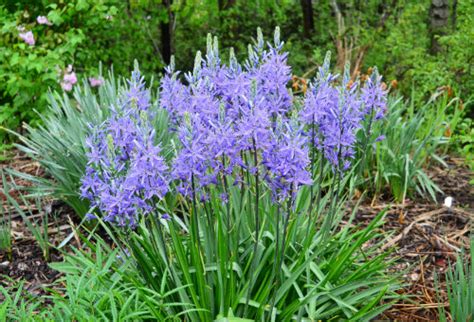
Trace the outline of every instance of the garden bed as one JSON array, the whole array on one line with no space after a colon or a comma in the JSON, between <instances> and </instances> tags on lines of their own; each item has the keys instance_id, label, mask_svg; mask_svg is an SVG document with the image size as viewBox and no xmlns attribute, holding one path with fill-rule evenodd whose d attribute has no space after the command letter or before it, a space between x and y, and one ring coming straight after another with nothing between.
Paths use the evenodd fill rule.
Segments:
<instances>
[{"instance_id":1,"label":"garden bed","mask_svg":"<svg viewBox=\"0 0 474 322\"><path fill-rule=\"evenodd\" d=\"M384 247L395 247L393 255L396 259L394 270L403 271L406 284L401 292L408 298L396 304L384 314L384 318L403 320L436 320L439 299L435 291L434 282L435 274L442 275L456 257L459 250L469 245L469 234L471 222L474 218L474 188L469 182L472 178L472 172L464 164L462 159L450 158L448 162L449 168L432 167L429 171L430 175L446 195L438 195L438 204L422 199L406 200L404 205L394 204L380 197L364 203L360 207L356 217L356 223L361 225L368 224L383 208L388 211L382 230L393 233ZM0 274L8 276L11 280L2 279L3 286L11 286L21 280L25 281L24 288L33 295L45 294L44 287L50 287L60 277L59 273L50 268L44 258L40 248L18 214L12 214L12 230L13 244L11 261L4 252L0 254ZM78 225L78 219L71 209L59 202L50 201L51 208L48 227L50 242L57 246L73 231L70 225ZM12 168L30 174L39 175L43 173L38 164L30 160L20 152L13 151L10 160L2 163L0 168ZM443 207L444 196L451 196L454 200L452 208ZM60 261L62 257L59 251L51 250L51 261ZM73 237L68 244L78 246L80 241ZM1 195L2 207L7 208L5 197ZM27 185L27 182L17 182L18 185ZM445 301L445 293L440 300ZM52 216L57 212L60 216Z\"/></svg>"},{"instance_id":2,"label":"garden bed","mask_svg":"<svg viewBox=\"0 0 474 322\"><path fill-rule=\"evenodd\" d=\"M0 198L5 215L11 212L11 218L12 252L11 257L0 251L0 275L7 276L9 279L0 279L2 286L16 286L20 281L24 281L24 289L33 295L42 295L46 293L45 287L51 287L60 276L60 273L50 268L43 255L42 250L21 217L7 201L5 196L0 191ZM49 242L54 246L58 246L72 231L71 225L79 220L71 209L62 203L54 200L49 200L48 225ZM44 176L44 172L37 162L33 162L21 152L14 150L9 152L8 159L0 164L0 170L11 168L21 172L37 176ZM50 261L54 262L63 260L61 252L51 247ZM33 219L42 215L34 205L29 205ZM21 201L18 192L10 191L11 195L19 202L21 207L26 208ZM16 180L16 185L28 187L31 183L22 180ZM68 245L77 245L77 239L72 239Z\"/></svg>"}]
</instances>

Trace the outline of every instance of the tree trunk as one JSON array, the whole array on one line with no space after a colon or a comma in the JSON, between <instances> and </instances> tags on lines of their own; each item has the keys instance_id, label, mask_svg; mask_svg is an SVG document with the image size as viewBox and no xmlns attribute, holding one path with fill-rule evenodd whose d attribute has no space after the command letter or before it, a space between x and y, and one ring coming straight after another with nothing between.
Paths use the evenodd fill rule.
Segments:
<instances>
[{"instance_id":1,"label":"tree trunk","mask_svg":"<svg viewBox=\"0 0 474 322\"><path fill-rule=\"evenodd\" d=\"M163 0L163 5L165 6L165 10L167 10L168 16L168 20L160 22L161 40L161 52L163 61L166 65L170 64L171 58L173 51L173 46L172 42L173 38L173 32L172 32L174 16L171 9L172 0Z\"/></svg>"},{"instance_id":2,"label":"tree trunk","mask_svg":"<svg viewBox=\"0 0 474 322\"><path fill-rule=\"evenodd\" d=\"M452 28L454 32L456 30L456 26L457 10L457 0L453 0L452 11L451 18L452 24Z\"/></svg>"},{"instance_id":3,"label":"tree trunk","mask_svg":"<svg viewBox=\"0 0 474 322\"><path fill-rule=\"evenodd\" d=\"M431 4L429 13L430 19L431 45L431 52L434 54L441 52L442 48L438 40L438 38L446 33L446 29L449 25L450 11L450 0L431 0Z\"/></svg>"},{"instance_id":4,"label":"tree trunk","mask_svg":"<svg viewBox=\"0 0 474 322\"><path fill-rule=\"evenodd\" d=\"M303 31L304 37L309 39L311 36L314 29L314 20L313 13L312 0L300 0L301 5L303 14Z\"/></svg>"}]
</instances>

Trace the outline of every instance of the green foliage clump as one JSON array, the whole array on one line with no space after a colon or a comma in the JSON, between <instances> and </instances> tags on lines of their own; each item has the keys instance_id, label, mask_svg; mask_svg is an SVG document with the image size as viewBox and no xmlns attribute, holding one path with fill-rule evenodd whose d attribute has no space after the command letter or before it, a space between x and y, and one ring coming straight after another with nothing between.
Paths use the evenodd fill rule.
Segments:
<instances>
[{"instance_id":1,"label":"green foliage clump","mask_svg":"<svg viewBox=\"0 0 474 322\"><path fill-rule=\"evenodd\" d=\"M379 135L384 136L384 140L379 141L372 152L361 165L364 169L370 183L369 187L377 194L382 194L388 190L397 202L403 202L408 197L412 197L416 194L422 197L427 197L436 202L437 194L443 191L432 181L426 170L430 163L435 162L447 166L439 152L445 152L456 139L450 136L450 132L458 128L462 112L459 108L459 98L450 99L448 94L441 91L432 96L428 101L420 106L416 106L414 99L405 102L401 97L391 96L388 102L388 111L385 119L373 129Z\"/></svg>"},{"instance_id":2,"label":"green foliage clump","mask_svg":"<svg viewBox=\"0 0 474 322\"><path fill-rule=\"evenodd\" d=\"M104 84L97 89L93 88L85 81L74 88L74 100L65 94L51 93L48 97L49 105L47 113L40 116L42 125L35 127L27 124L26 128L27 135L16 134L21 144L17 145L19 149L41 164L51 179L33 176L18 172L10 171L15 175L34 183L34 194L39 196L52 195L64 201L69 205L81 216L85 215L89 207L88 202L81 199L79 195L80 180L84 173L87 161L86 152L86 139L90 132L90 127L101 123L108 116L109 109L119 92L123 90L123 82L115 79L113 73L109 73L109 77L104 80Z\"/></svg>"},{"instance_id":3,"label":"green foliage clump","mask_svg":"<svg viewBox=\"0 0 474 322\"><path fill-rule=\"evenodd\" d=\"M466 117L460 122L459 126L459 130L455 132L452 140L454 144L453 150L456 150L460 152L462 156L464 156L467 164L471 170L474 170L474 125L472 119ZM474 178L470 182L474 185Z\"/></svg>"},{"instance_id":4,"label":"green foliage clump","mask_svg":"<svg viewBox=\"0 0 474 322\"><path fill-rule=\"evenodd\" d=\"M66 255L64 262L49 264L52 268L65 275L45 290L48 295L39 296L33 296L24 288L24 282L14 283L10 282L12 286L6 287L0 284L0 297L3 301L0 305L0 321L132 321L153 320L162 321L167 320L178 321L177 317L162 312L167 312L167 307L179 304L168 301L170 294L158 293L145 287L137 288L129 281L139 277L136 270L118 248L114 250L103 240L99 238L93 243L90 251L81 251L74 249ZM84 239L85 244L90 240Z\"/></svg>"},{"instance_id":5,"label":"green foliage clump","mask_svg":"<svg viewBox=\"0 0 474 322\"><path fill-rule=\"evenodd\" d=\"M102 207L93 208L94 216L121 251L110 252L104 261L99 246L86 242L95 252L95 258L85 259L80 251L72 257L67 257L66 262L74 261L74 267L54 264L54 267L66 273L65 297L53 298L54 304L49 310L53 315L58 309L72 319L83 319L83 312L91 312L96 317L117 319L117 308L127 308L130 303L144 304L135 310L147 316L152 306L152 317L159 319L181 317L191 320L233 319L237 316L245 319L278 321L293 320L343 319L368 320L380 314L389 307L399 285L397 278L386 274L391 261L387 259L388 253L379 251L385 235L379 230L384 212L365 228L353 227L357 206L347 215L346 201L353 191L356 174L353 170L344 171L327 162L323 153L312 153L314 183L290 194L275 198L277 190L258 174L263 168L259 160L265 150L241 150L248 167L256 167L256 173L247 170L241 186L235 177L241 172L224 175L222 183L202 187L208 197L201 199L193 193L189 198L175 190L158 199L150 200L149 215L137 217L137 227L120 227L104 224L98 211L107 212ZM43 164L56 180L37 179L16 173L25 179L36 180L35 195L48 192L61 197L74 206L73 200L88 205L78 197L78 185L84 174L86 156L85 137L94 130L88 125L101 123L108 112L121 105L136 112L140 96L123 103L129 97L134 81L127 86L113 79L100 86L98 97L87 83L75 88L75 99L51 95L53 117L43 119L44 127L30 128L30 138L20 137L26 145L21 148ZM166 139L169 112L157 105L155 99L149 108L158 121L153 122L157 135L155 139L166 153L179 153L181 141ZM208 56L218 47L209 36ZM195 70L197 76L202 62L197 59ZM116 152L111 150L102 155L111 156ZM348 68L344 78L349 83ZM329 69L329 56L324 66ZM94 278L96 268L100 278ZM194 190L194 176L190 179ZM294 104L295 111L302 106ZM348 217L348 222L343 222L343 217ZM139 142L138 137L129 141Z\"/></svg>"}]
</instances>

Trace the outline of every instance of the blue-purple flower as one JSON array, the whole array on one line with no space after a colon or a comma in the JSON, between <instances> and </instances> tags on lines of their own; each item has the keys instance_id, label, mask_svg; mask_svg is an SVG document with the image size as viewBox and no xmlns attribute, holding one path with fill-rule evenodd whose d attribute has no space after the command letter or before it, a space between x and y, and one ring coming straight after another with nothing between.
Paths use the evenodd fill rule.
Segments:
<instances>
[{"instance_id":1,"label":"blue-purple flower","mask_svg":"<svg viewBox=\"0 0 474 322\"><path fill-rule=\"evenodd\" d=\"M263 152L263 163L267 171L266 178L272 191L273 199L279 203L290 197L294 198L297 192L302 185L308 185L312 184L311 174L308 170L310 163L308 152L307 138L303 134L302 128L295 124L291 124L291 121L286 121L274 133L270 147Z\"/></svg>"},{"instance_id":2,"label":"blue-purple flower","mask_svg":"<svg viewBox=\"0 0 474 322\"><path fill-rule=\"evenodd\" d=\"M382 78L378 73L376 68L371 76L366 80L364 85L361 90L361 99L363 103L363 112L364 116L373 117L376 121L384 117L386 111L387 101L387 91L383 89L381 80Z\"/></svg>"},{"instance_id":3,"label":"blue-purple flower","mask_svg":"<svg viewBox=\"0 0 474 322\"><path fill-rule=\"evenodd\" d=\"M347 65L345 73L340 86L336 82L337 76L331 75L329 71L329 54L319 71L317 77L311 85L305 97L304 105L300 112L300 118L307 126L307 135L311 137L315 146L331 164L334 170L343 171L348 169L355 154L355 146L357 142L356 134L362 126L362 121L366 118L372 117L377 120L384 116L386 96L380 85L380 79L377 75L374 80L367 81L364 87L360 90L358 81L353 82L349 76L349 69Z\"/></svg>"},{"instance_id":4,"label":"blue-purple flower","mask_svg":"<svg viewBox=\"0 0 474 322\"><path fill-rule=\"evenodd\" d=\"M291 76L291 71L277 30L273 44L265 44L259 30L257 42L249 48L249 57L242 66L231 51L228 64L221 60L216 39L209 37L206 56L197 53L193 72L185 73L176 72L172 61L161 81L159 102L160 108L166 110L171 124L172 143L170 149L173 153L169 159L170 168L165 160L152 124L156 111L143 78L138 71L134 71L126 89L111 107L111 115L104 123L94 128L86 142L88 162L81 189L82 196L91 202L91 211L87 218L102 216L104 220L123 226L135 227L141 217L154 211L157 202L164 199L170 190L178 192L184 197L205 202L212 196L214 187L223 204L231 198L228 185L238 185L243 189L254 182L268 189L276 203L293 200L302 186L312 184L310 151L318 151L331 165L337 174L348 169L355 154L358 132L367 119L377 120L383 117L386 107L386 92L382 89L380 76L376 73L360 87L359 81L351 79L347 67L342 79L330 73L329 55L306 93L301 107L295 103L288 86ZM166 220L171 219L167 213L159 218ZM245 182L251 175L255 179Z\"/></svg>"},{"instance_id":5,"label":"blue-purple flower","mask_svg":"<svg viewBox=\"0 0 474 322\"><path fill-rule=\"evenodd\" d=\"M104 123L93 129L93 133L86 141L88 161L86 172L82 180L81 195L91 202L91 211L87 217L92 220L96 215L91 212L100 212L103 216L104 221L112 222L120 226L126 226L135 227L140 216L152 212L152 200L164 198L169 188L169 171L165 161L161 155L161 148L154 144L155 133L149 121L151 113L147 110L150 105L150 96L139 73L135 71L129 84L128 90L124 92L118 100L119 104L113 108L111 116Z\"/></svg>"}]
</instances>

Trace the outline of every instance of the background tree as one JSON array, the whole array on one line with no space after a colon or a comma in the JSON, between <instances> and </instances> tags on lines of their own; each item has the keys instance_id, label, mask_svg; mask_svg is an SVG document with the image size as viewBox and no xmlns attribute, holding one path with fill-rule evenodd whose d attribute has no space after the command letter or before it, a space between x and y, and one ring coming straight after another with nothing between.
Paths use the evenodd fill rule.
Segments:
<instances>
[{"instance_id":1,"label":"background tree","mask_svg":"<svg viewBox=\"0 0 474 322\"><path fill-rule=\"evenodd\" d=\"M310 38L313 30L314 30L314 22L313 9L312 0L300 0L303 16L303 33L306 38Z\"/></svg>"},{"instance_id":2,"label":"background tree","mask_svg":"<svg viewBox=\"0 0 474 322\"><path fill-rule=\"evenodd\" d=\"M450 21L450 0L432 0L429 12L430 23L431 41L431 53L439 53L442 49L438 39L440 36L445 34Z\"/></svg>"},{"instance_id":3,"label":"background tree","mask_svg":"<svg viewBox=\"0 0 474 322\"><path fill-rule=\"evenodd\" d=\"M165 13L165 18L161 21L160 25L161 37L161 45L162 45L161 49L163 62L166 64L170 64L171 56L173 53L173 29L174 15L171 9L172 1L174 0L163 0L163 2Z\"/></svg>"}]
</instances>

